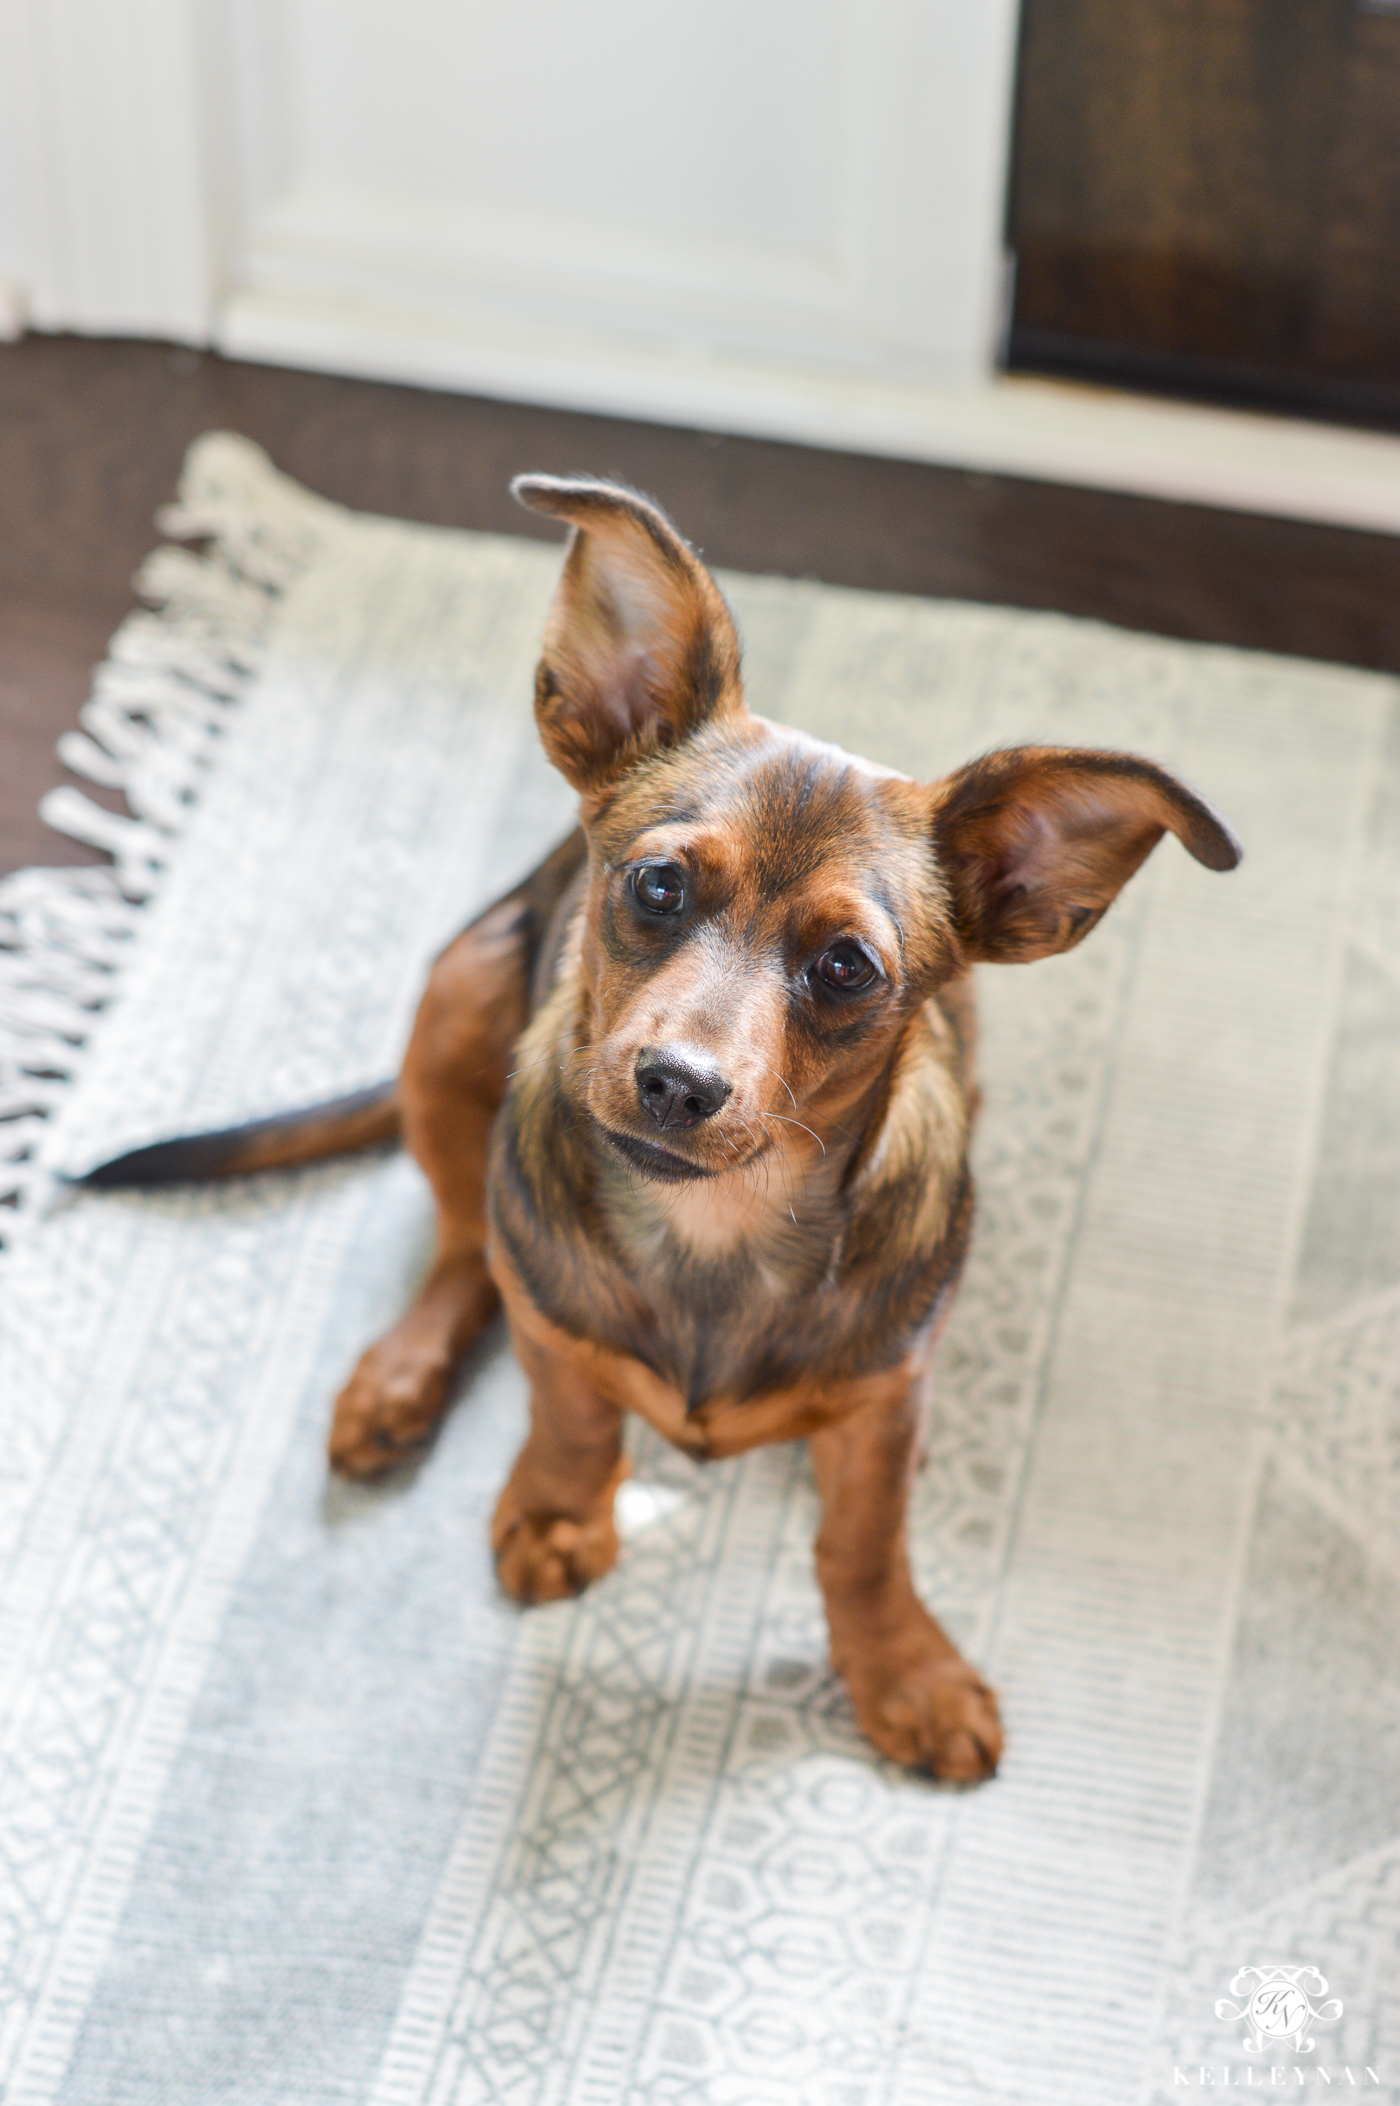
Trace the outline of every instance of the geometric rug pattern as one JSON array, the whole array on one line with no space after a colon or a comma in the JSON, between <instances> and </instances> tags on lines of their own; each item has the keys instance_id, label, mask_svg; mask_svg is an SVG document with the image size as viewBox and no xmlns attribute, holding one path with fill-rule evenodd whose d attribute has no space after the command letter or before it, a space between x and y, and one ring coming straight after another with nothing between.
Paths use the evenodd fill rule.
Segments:
<instances>
[{"instance_id":1,"label":"geometric rug pattern","mask_svg":"<svg viewBox=\"0 0 1400 2106\"><path fill-rule=\"evenodd\" d=\"M571 800L534 745L530 680L557 550L352 516L290 485L246 442L215 435L191 454L171 549L148 572L145 661L201 708L166 716L127 681L125 753L104 749L137 814L108 828L131 898L108 1001L41 1127L29 1213L0 1264L0 2090L7 2105L449 2106L790 2106L1142 2106L1222 2086L1400 2092L1400 684L1378 675L1130 635L1064 618L729 576L753 706L921 777L1018 738L1124 747L1197 781L1245 840L1241 871L1216 878L1165 842L1082 949L1029 968L985 968L978 1222L970 1267L938 1363L934 1421L911 1517L918 1584L1002 1695L1009 1753L993 1784L964 1794L894 1770L863 1743L830 1663L810 1559L816 1499L801 1443L701 1469L635 1428L619 1567L580 1600L522 1613L494 1588L485 1525L522 1428L523 1386L499 1334L482 1346L433 1452L380 1487L329 1480L322 1452L330 1400L363 1343L395 1314L426 1259L430 1213L414 1166L383 1155L193 1191L67 1196L43 1180L163 1133L311 1100L391 1071L434 949L568 828ZM1338 2015L1251 2054L1230 1984L1243 1969L1288 1970Z\"/></svg>"}]
</instances>

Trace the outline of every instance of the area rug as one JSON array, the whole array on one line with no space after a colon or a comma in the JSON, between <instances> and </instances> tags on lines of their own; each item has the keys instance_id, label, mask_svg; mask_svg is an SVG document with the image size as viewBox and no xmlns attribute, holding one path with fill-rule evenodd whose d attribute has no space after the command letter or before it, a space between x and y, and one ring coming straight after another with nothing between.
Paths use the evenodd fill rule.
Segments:
<instances>
[{"instance_id":1,"label":"area rug","mask_svg":"<svg viewBox=\"0 0 1400 2106\"><path fill-rule=\"evenodd\" d=\"M728 576L756 706L922 776L1015 738L1132 747L1195 779L1244 837L1244 868L1220 879L1165 842L1086 946L1062 960L982 973L986 1078L976 1250L947 1343L912 1527L921 1588L1003 1693L1010 1752L992 1785L960 1794L884 1766L861 1740L828 1662L810 1560L815 1495L800 1444L701 1470L639 1436L619 1569L578 1602L521 1613L493 1587L485 1521L522 1426L523 1386L499 1337L478 1355L434 1452L379 1489L328 1481L322 1453L331 1396L363 1343L397 1311L426 1255L429 1220L422 1181L395 1155L188 1192L67 1197L52 1176L167 1131L316 1099L391 1070L434 948L568 826L570 799L533 744L531 664L559 555L549 547L352 516L288 484L246 441L213 435L194 448L164 549L64 757L128 794L129 820L61 792L51 816L110 848L112 871L21 876L0 893L0 1098L9 1162L0 1286L0 2093L9 2106L331 2105L959 2106L974 2101L1136 2106L1224 2086L1400 2093L1400 688L1382 676L1150 639L1047 616Z\"/></svg>"}]
</instances>

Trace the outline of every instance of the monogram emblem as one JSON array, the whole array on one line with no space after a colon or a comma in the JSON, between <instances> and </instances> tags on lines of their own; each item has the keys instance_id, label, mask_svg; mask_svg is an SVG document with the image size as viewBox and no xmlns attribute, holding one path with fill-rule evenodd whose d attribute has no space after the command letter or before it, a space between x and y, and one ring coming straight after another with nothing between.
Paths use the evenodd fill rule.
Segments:
<instances>
[{"instance_id":1,"label":"monogram emblem","mask_svg":"<svg viewBox=\"0 0 1400 2106\"><path fill-rule=\"evenodd\" d=\"M1290 2043L1295 2053L1308 2053L1316 2045L1308 2030L1313 2023L1337 2021L1344 2007L1336 1997L1324 2003L1312 2001L1326 1995L1327 1981L1314 1966L1295 1967L1247 1967L1238 1971L1230 1983L1231 1996L1246 1998L1239 2005L1225 1998L1216 2001L1216 2017L1246 2020L1244 2044L1247 2051L1256 2054L1281 2043Z\"/></svg>"}]
</instances>

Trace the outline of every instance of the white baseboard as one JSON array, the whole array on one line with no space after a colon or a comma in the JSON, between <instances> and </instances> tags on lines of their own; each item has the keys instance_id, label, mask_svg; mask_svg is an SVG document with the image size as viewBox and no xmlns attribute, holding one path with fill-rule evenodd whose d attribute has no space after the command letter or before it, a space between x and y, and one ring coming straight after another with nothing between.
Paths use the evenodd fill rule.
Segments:
<instances>
[{"instance_id":1,"label":"white baseboard","mask_svg":"<svg viewBox=\"0 0 1400 2106\"><path fill-rule=\"evenodd\" d=\"M876 454L1349 527L1400 534L1400 438L1277 417L1161 402L1104 389L1010 376L960 389L717 360L686 348L651 350L542 332L537 339L336 301L261 291L229 299L216 325L215 343L230 356L717 431Z\"/></svg>"}]
</instances>

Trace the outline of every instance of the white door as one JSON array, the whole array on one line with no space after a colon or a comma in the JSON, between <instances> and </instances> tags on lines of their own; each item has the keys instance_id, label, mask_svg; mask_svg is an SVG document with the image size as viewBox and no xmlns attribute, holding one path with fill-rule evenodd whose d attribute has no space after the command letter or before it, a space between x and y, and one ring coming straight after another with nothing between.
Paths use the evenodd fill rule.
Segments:
<instances>
[{"instance_id":1,"label":"white door","mask_svg":"<svg viewBox=\"0 0 1400 2106\"><path fill-rule=\"evenodd\" d=\"M638 414L823 435L810 425L903 389L972 382L989 372L1001 289L1000 235L1016 0L604 0L50 0L0 0L0 274L25 297L38 326L160 334L274 359Z\"/></svg>"}]
</instances>

